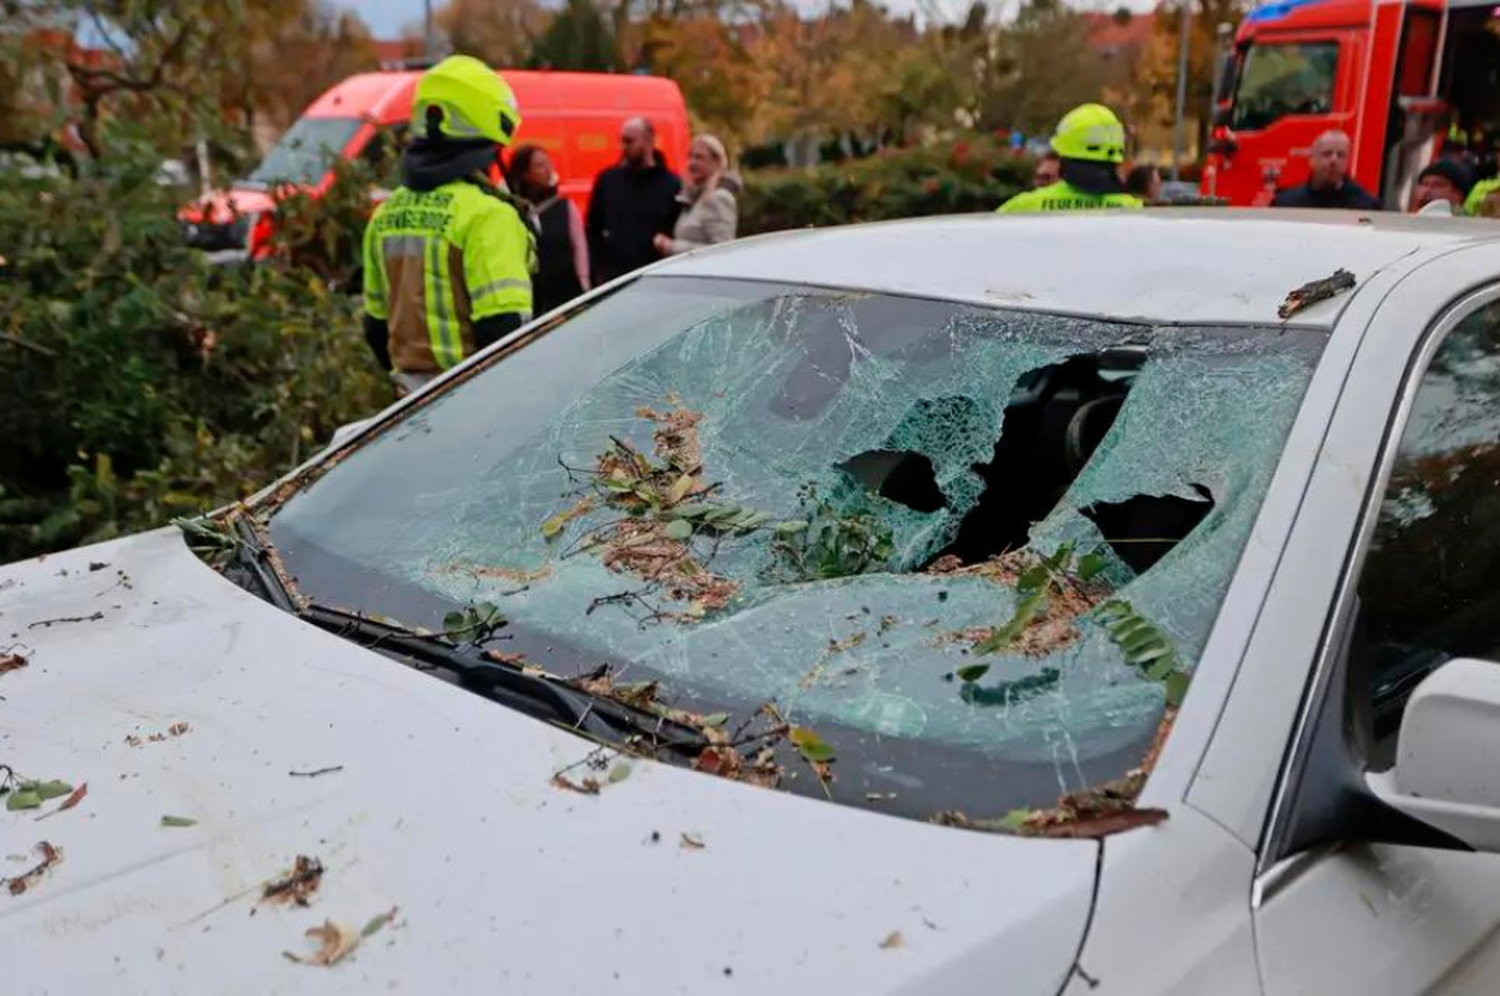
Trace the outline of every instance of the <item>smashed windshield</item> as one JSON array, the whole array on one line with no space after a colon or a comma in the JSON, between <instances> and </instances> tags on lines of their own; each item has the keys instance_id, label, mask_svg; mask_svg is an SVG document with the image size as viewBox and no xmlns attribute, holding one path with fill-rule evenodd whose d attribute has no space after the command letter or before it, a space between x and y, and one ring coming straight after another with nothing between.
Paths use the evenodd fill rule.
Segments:
<instances>
[{"instance_id":1,"label":"smashed windshield","mask_svg":"<svg viewBox=\"0 0 1500 996\"><path fill-rule=\"evenodd\" d=\"M359 118L325 118L301 117L277 142L262 161L243 181L245 185L264 187L280 183L312 185L321 180L361 125Z\"/></svg>"},{"instance_id":2,"label":"smashed windshield","mask_svg":"<svg viewBox=\"0 0 1500 996\"><path fill-rule=\"evenodd\" d=\"M1167 709L1183 693L1246 540L1324 339L1268 329L1156 328L897 297L744 281L647 276L546 332L357 450L275 513L270 536L302 594L315 601L439 630L450 613L493 604L508 622L499 657L607 689L610 681L731 730L765 708L796 735L783 754L733 756L730 768L757 766L762 782L920 819L955 811L993 817L1120 777L1141 765Z\"/></svg>"}]
</instances>

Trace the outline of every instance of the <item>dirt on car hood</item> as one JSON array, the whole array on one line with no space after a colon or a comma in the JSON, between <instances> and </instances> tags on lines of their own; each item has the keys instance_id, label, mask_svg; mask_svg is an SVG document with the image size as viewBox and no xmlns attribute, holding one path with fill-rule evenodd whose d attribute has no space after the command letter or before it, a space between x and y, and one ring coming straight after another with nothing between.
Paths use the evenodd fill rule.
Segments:
<instances>
[{"instance_id":1,"label":"dirt on car hood","mask_svg":"<svg viewBox=\"0 0 1500 996\"><path fill-rule=\"evenodd\" d=\"M927 825L767 790L653 762L614 758L574 734L521 715L306 624L238 589L195 559L172 529L0 568L0 649L14 656L0 671L0 762L20 781L61 781L37 807L0 811L0 948L8 989L72 991L108 985L126 991L288 991L409 986L467 991L680 991L1056 993L1068 976L1088 921L1099 843L1026 839Z\"/></svg>"}]
</instances>

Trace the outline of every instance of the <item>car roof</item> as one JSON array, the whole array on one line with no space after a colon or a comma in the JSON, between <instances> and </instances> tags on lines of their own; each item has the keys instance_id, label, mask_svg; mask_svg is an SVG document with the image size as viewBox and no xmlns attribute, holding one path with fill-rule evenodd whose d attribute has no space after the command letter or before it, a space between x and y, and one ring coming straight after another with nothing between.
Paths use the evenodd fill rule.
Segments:
<instances>
[{"instance_id":1,"label":"car roof","mask_svg":"<svg viewBox=\"0 0 1500 996\"><path fill-rule=\"evenodd\" d=\"M1377 271L1391 267L1415 267L1433 255L1459 246L1500 239L1500 224L1474 219L1448 219L1375 212L1164 208L1155 210L1023 215L965 215L799 231L747 239L673 260L653 271L665 275L732 277L808 284L967 302L982 305L1159 324L1278 324L1277 308L1291 290L1345 268L1362 284ZM1343 307L1338 301L1311 306L1293 320L1297 326L1331 328Z\"/></svg>"}]
</instances>

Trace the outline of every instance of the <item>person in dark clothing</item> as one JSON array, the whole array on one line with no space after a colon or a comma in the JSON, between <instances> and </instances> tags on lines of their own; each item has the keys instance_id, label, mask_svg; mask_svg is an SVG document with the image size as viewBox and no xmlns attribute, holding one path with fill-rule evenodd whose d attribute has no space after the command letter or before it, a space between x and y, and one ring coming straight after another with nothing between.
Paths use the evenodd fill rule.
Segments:
<instances>
[{"instance_id":1,"label":"person in dark clothing","mask_svg":"<svg viewBox=\"0 0 1500 996\"><path fill-rule=\"evenodd\" d=\"M559 194L559 179L548 154L539 146L527 145L514 150L506 173L509 190L532 204L539 224L538 268L533 277L534 312L543 314L582 294L591 287L588 250L581 213L573 203Z\"/></svg>"},{"instance_id":2,"label":"person in dark clothing","mask_svg":"<svg viewBox=\"0 0 1500 996\"><path fill-rule=\"evenodd\" d=\"M1361 210L1380 210L1384 207L1378 199L1348 177L1351 142L1349 136L1342 131L1336 129L1323 132L1314 142L1309 157L1309 178L1306 184L1280 190L1271 201L1273 207L1328 208L1341 208Z\"/></svg>"},{"instance_id":3,"label":"person in dark clothing","mask_svg":"<svg viewBox=\"0 0 1500 996\"><path fill-rule=\"evenodd\" d=\"M680 178L669 170L655 144L654 129L644 118L632 118L623 125L621 135L622 161L600 173L595 182L587 214L588 245L594 282L598 285L655 261L661 256L652 243L658 234L671 235L680 207L677 196L682 187Z\"/></svg>"}]
</instances>

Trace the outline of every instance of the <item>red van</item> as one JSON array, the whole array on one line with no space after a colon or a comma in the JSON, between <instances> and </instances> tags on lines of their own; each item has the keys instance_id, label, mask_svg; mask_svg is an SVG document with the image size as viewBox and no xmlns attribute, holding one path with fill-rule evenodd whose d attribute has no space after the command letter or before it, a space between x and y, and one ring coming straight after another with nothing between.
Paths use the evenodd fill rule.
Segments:
<instances>
[{"instance_id":1,"label":"red van","mask_svg":"<svg viewBox=\"0 0 1500 996\"><path fill-rule=\"evenodd\" d=\"M269 230L269 215L275 208L273 188L289 183L321 195L333 181L332 164L336 156L351 160L380 154L380 141L402 140L408 125L412 95L420 71L362 73L342 81L318 98L280 139L257 168L226 191L217 192L188 204L178 213L189 243L208 250L249 249L253 256ZM656 129L658 146L674 170L684 167L690 138L690 125L681 91L673 80L652 76L541 71L505 70L504 75L516 95L524 119L515 144L535 144L547 150L561 178L561 192L585 211L594 176L618 159L618 136L624 120L644 115Z\"/></svg>"}]
</instances>

